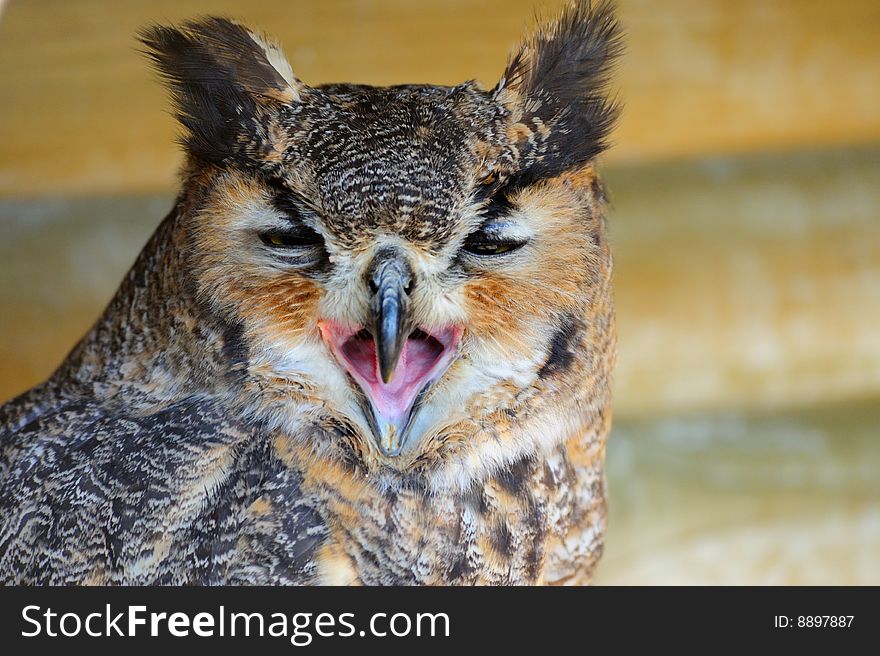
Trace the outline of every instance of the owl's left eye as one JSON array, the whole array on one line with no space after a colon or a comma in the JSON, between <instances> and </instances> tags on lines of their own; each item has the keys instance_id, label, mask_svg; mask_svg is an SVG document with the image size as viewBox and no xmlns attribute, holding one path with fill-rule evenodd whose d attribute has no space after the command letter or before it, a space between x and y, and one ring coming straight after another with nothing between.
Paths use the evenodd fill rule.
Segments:
<instances>
[{"instance_id":1,"label":"owl's left eye","mask_svg":"<svg viewBox=\"0 0 880 656\"><path fill-rule=\"evenodd\" d=\"M484 239L477 236L470 236L465 242L463 247L465 251L475 255L486 256L505 254L516 250L525 245L526 241L512 240Z\"/></svg>"},{"instance_id":2,"label":"owl's left eye","mask_svg":"<svg viewBox=\"0 0 880 656\"><path fill-rule=\"evenodd\" d=\"M472 233L466 238L462 247L465 252L479 256L491 256L507 254L517 250L526 245L528 239L524 236L510 234L508 223L489 222L476 231Z\"/></svg>"}]
</instances>

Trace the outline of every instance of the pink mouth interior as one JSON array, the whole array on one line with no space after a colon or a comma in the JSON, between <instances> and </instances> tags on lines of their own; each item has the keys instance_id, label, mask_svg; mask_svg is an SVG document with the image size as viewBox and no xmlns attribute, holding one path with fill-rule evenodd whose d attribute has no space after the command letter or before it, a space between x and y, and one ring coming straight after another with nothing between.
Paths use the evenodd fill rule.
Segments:
<instances>
[{"instance_id":1,"label":"pink mouth interior","mask_svg":"<svg viewBox=\"0 0 880 656\"><path fill-rule=\"evenodd\" d=\"M374 338L368 331L342 327L334 323L321 323L322 334L339 360L360 385L372 402L374 407L385 419L394 423L400 423L409 411L418 394L450 361L461 333L460 329L450 327L438 331L418 329L412 332L406 341L391 381L387 385L382 381L379 371Z\"/></svg>"}]
</instances>

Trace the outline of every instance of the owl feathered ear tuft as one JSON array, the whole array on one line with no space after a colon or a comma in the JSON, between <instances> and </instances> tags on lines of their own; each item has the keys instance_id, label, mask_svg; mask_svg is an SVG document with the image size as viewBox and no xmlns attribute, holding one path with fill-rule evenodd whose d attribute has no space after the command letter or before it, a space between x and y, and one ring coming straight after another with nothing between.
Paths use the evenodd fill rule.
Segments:
<instances>
[{"instance_id":1,"label":"owl feathered ear tuft","mask_svg":"<svg viewBox=\"0 0 880 656\"><path fill-rule=\"evenodd\" d=\"M271 151L275 146L266 142L268 136L259 119L269 114L273 107L298 101L303 86L295 77L279 47L264 37L231 20L218 17L207 17L186 22L179 26L153 26L140 31L139 38L145 47L144 52L152 61L170 91L176 114L185 131L182 142L189 152L209 162L219 163L242 155L256 157Z\"/></svg>"},{"instance_id":2,"label":"owl feathered ear tuft","mask_svg":"<svg viewBox=\"0 0 880 656\"><path fill-rule=\"evenodd\" d=\"M604 0L595 5L589 0L576 0L555 20L544 26L525 42L509 61L502 79L494 90L495 98L510 110L510 137L520 157L519 164L535 177L548 177L589 161L607 147L607 138L619 115L619 105L607 96L607 86L613 66L622 52L622 37L613 2Z\"/></svg>"}]
</instances>

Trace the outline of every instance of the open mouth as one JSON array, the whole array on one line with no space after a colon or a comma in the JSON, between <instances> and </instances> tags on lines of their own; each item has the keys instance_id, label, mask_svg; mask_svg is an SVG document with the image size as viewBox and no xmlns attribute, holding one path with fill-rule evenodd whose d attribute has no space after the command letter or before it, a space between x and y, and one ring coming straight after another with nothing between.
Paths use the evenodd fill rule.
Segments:
<instances>
[{"instance_id":1,"label":"open mouth","mask_svg":"<svg viewBox=\"0 0 880 656\"><path fill-rule=\"evenodd\" d=\"M375 336L367 328L342 326L334 322L321 322L320 327L323 338L339 362L360 386L371 406L373 426L381 450L387 455L397 455L403 446L419 400L427 389L445 372L454 357L461 334L461 328L449 327L437 330L420 327L412 331L405 340L391 378L385 383L380 372Z\"/></svg>"}]
</instances>

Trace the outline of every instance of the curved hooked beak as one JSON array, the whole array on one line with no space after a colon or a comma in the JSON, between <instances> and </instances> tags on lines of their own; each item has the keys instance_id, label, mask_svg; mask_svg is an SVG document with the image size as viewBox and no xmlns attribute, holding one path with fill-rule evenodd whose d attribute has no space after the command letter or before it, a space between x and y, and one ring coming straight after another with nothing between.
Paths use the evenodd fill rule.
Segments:
<instances>
[{"instance_id":1,"label":"curved hooked beak","mask_svg":"<svg viewBox=\"0 0 880 656\"><path fill-rule=\"evenodd\" d=\"M387 385L392 381L404 346L412 329L410 318L410 301L409 294L412 278L408 265L404 259L392 255L379 259L380 254L370 281L370 286L374 293L370 301L371 325L375 341L377 361L381 380Z\"/></svg>"},{"instance_id":2,"label":"curved hooked beak","mask_svg":"<svg viewBox=\"0 0 880 656\"><path fill-rule=\"evenodd\" d=\"M319 322L322 335L337 360L356 382L363 392L369 407L365 409L369 425L380 451L386 456L397 456L403 450L421 401L429 387L441 377L453 360L462 334L461 327L449 326L436 329L417 325L412 317L410 295L413 285L412 271L404 256L396 250L388 249L378 251L370 266L366 281L371 293L368 318L364 326L344 326L334 321Z\"/></svg>"}]
</instances>

